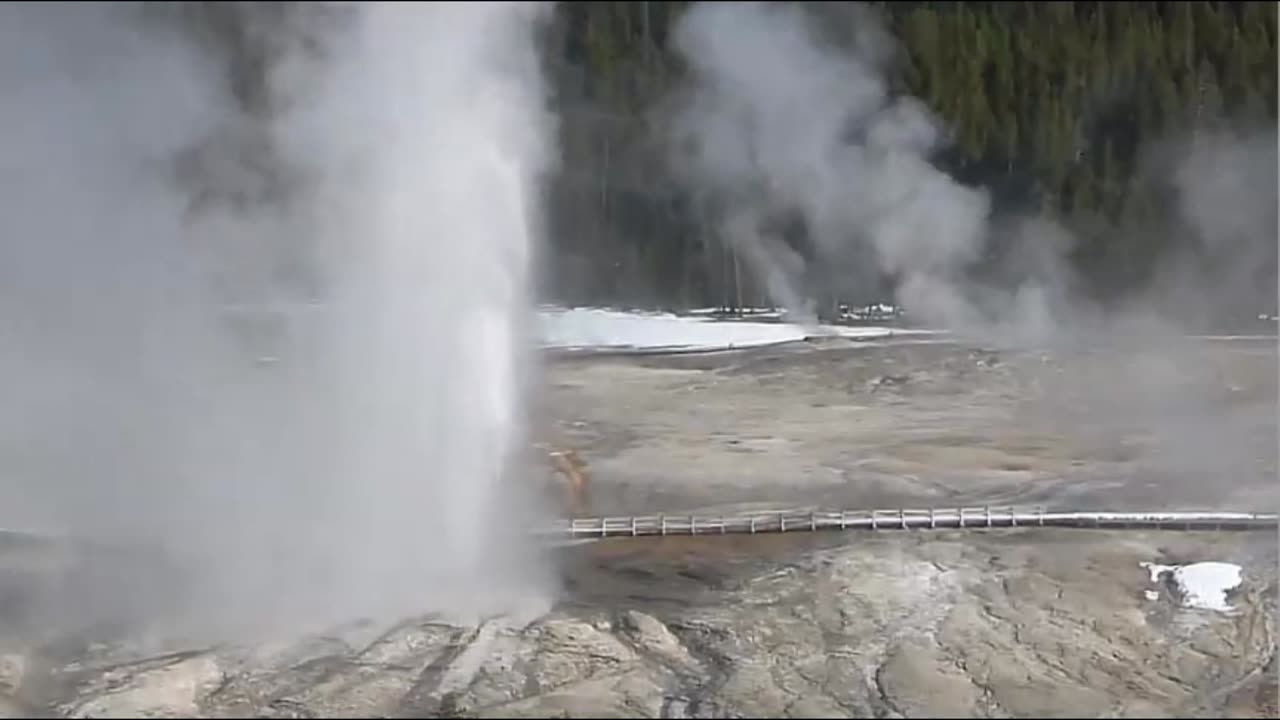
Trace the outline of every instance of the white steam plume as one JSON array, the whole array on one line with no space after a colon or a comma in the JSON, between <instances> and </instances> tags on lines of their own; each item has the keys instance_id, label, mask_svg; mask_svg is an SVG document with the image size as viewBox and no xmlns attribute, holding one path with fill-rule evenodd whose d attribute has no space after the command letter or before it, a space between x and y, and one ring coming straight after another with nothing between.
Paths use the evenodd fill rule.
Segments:
<instances>
[{"instance_id":1,"label":"white steam plume","mask_svg":"<svg viewBox=\"0 0 1280 720\"><path fill-rule=\"evenodd\" d=\"M741 246L759 274L775 278L770 284L777 300L794 304L804 293L794 273L779 272L760 259L793 254L780 237L759 229L778 210L799 210L805 219L817 259L837 262L858 246L870 247L877 267L897 277L900 300L927 320L955 326L973 322L976 310L961 294L956 278L982 252L989 201L984 193L961 186L929 164L928 156L943 139L935 120L920 103L910 98L889 98L881 67L887 43L867 16L858 49L844 51L824 42L801 7L766 3L704 3L693 6L683 17L675 33L676 47L690 65L691 78L673 120L677 167L686 180L721 196L727 204L725 234ZM779 288L782 277L790 278L787 288Z\"/></svg>"},{"instance_id":2,"label":"white steam plume","mask_svg":"<svg viewBox=\"0 0 1280 720\"><path fill-rule=\"evenodd\" d=\"M1141 300L1183 317L1184 324L1199 328L1222 326L1263 313L1276 314L1278 228L1277 203L1277 136L1275 128L1264 130L1201 132L1179 143L1167 143L1158 149L1172 185L1176 225L1182 237L1167 238L1176 251L1161 259L1152 286Z\"/></svg>"},{"instance_id":3,"label":"white steam plume","mask_svg":"<svg viewBox=\"0 0 1280 720\"><path fill-rule=\"evenodd\" d=\"M0 198L0 373L0 525L37 527L161 549L179 566L185 630L241 631L278 620L326 622L373 614L485 607L529 593L548 598L546 566L527 543L508 542L500 530L534 520L518 483L506 483L521 448L529 302L526 277L540 224L538 183L553 158L534 33L547 8L541 3L146 3L9 4L0 7L0 162L5 182ZM176 578L163 576L58 609L87 616L110 606L154 613Z\"/></svg>"},{"instance_id":4,"label":"white steam plume","mask_svg":"<svg viewBox=\"0 0 1280 720\"><path fill-rule=\"evenodd\" d=\"M854 5L855 40L845 48L829 41L814 18L800 3L696 3L680 18L673 43L688 65L688 80L672 99L667 138L676 172L683 182L719 200L721 234L739 250L779 304L810 320L817 294L833 291L853 295L882 275L893 279L896 298L918 321L1002 342L1059 342L1078 334L1146 324L1172 296L1195 294L1201 307L1230 305L1235 315L1246 314L1243 284L1253 297L1275 284L1275 132L1254 136L1205 135L1168 155L1185 228L1195 239L1195 252L1171 256L1154 286L1134 295L1123 313L1107 312L1083 295L1068 257L1076 240L1048 217L1020 218L994 225L986 191L961 185L931 163L931 156L947 139L943 127L919 100L889 94L885 64L894 45L870 10ZM790 212L803 218L809 246L803 255L777 230L777 218ZM1012 238L992 273L993 238L1008 233ZM976 270L983 265L991 279L979 279Z\"/></svg>"}]
</instances>

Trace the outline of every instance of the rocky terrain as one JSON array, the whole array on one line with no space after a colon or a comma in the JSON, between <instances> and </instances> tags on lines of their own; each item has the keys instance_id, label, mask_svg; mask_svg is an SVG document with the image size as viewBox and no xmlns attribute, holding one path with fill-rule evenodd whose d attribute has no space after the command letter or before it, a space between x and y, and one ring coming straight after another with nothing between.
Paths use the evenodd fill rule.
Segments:
<instances>
[{"instance_id":1,"label":"rocky terrain","mask_svg":"<svg viewBox=\"0 0 1280 720\"><path fill-rule=\"evenodd\" d=\"M298 640L189 648L158 656L123 637L79 644L0 632L0 716L143 717L485 716L564 717L1276 716L1276 534L1022 529L610 540L559 549L562 597L551 611L475 619L424 616L393 623L356 623ZM1275 504L1276 372L1274 343L1198 343L1167 350L1013 353L943 344L856 344L841 342L740 353L642 358L590 358L552 364L542 406L550 431L591 463L594 511L616 513L770 505L921 507L993 502L1104 509L1171 507L1270 509ZM1203 561L1231 562L1244 569L1225 611L1195 608L1167 574L1153 579L1142 564L1180 565Z\"/></svg>"},{"instance_id":2,"label":"rocky terrain","mask_svg":"<svg viewBox=\"0 0 1280 720\"><path fill-rule=\"evenodd\" d=\"M1091 531L976 532L970 534L891 533L843 538L829 536L602 542L564 558L569 587L562 606L538 618L497 617L471 624L424 616L393 625L355 625L297 643L184 652L151 659L120 647L86 648L71 662L33 656L7 662L4 682L21 687L25 712L41 709L71 717L318 716L399 717L474 715L493 717L747 717L1274 716L1275 535L1099 534ZM1186 609L1167 585L1151 582L1139 562L1186 562L1206 558L1240 562L1247 580L1234 594L1231 614Z\"/></svg>"}]
</instances>

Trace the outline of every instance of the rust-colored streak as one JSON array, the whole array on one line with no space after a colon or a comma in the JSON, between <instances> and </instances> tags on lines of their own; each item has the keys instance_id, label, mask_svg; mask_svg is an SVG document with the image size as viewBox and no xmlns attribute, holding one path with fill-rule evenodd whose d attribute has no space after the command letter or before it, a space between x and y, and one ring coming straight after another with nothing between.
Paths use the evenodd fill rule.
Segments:
<instances>
[{"instance_id":1,"label":"rust-colored streak","mask_svg":"<svg viewBox=\"0 0 1280 720\"><path fill-rule=\"evenodd\" d=\"M589 476L585 462L575 451L566 449L552 449L548 453L553 468L568 481L570 493L570 511L574 516L586 511Z\"/></svg>"}]
</instances>

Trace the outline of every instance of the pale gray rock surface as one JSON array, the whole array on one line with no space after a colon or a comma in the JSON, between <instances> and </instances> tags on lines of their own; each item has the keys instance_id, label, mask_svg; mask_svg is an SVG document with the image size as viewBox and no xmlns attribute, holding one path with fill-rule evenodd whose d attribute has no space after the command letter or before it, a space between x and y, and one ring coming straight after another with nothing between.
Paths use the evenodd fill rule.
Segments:
<instances>
[{"instance_id":1,"label":"pale gray rock surface","mask_svg":"<svg viewBox=\"0 0 1280 720\"><path fill-rule=\"evenodd\" d=\"M425 617L386 626L355 626L292 644L201 649L159 657L138 657L127 643L98 647L73 659L33 653L24 661L41 672L5 676L6 695L15 703L68 717L386 717L457 716L514 717L1020 717L1264 716L1274 690L1275 536L1269 532L1246 535L1029 530L757 538L722 538L613 541L574 549L564 560L569 593L557 610L529 621L496 616L471 625ZM1139 565L1147 560L1174 563L1210 558L1240 563L1246 581L1232 596L1235 613L1188 609Z\"/></svg>"}]
</instances>

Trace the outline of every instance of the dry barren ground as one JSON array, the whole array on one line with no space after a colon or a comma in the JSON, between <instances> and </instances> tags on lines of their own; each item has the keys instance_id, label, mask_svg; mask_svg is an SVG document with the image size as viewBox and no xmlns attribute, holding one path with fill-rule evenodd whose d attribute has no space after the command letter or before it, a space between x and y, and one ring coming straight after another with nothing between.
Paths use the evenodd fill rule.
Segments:
<instances>
[{"instance_id":1,"label":"dry barren ground","mask_svg":"<svg viewBox=\"0 0 1280 720\"><path fill-rule=\"evenodd\" d=\"M356 624L296 643L193 650L156 658L124 643L69 648L15 647L0 663L0 712L80 716L525 716L530 717L1275 716L1276 534L1030 530L616 540L572 547L562 553L564 599L550 614L465 621L423 616L394 624ZM1275 508L1277 360L1273 341L1016 353L946 344L809 344L737 353L645 358L591 357L551 363L540 407L548 436L581 452L591 465L596 513L634 513L758 505L868 507L1030 503L1088 508L1213 507ZM1235 562L1245 569L1228 613L1186 608L1169 582L1152 581L1140 562L1176 564L1204 560Z\"/></svg>"}]
</instances>

